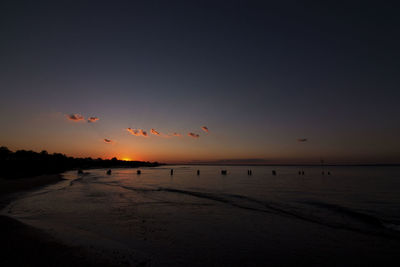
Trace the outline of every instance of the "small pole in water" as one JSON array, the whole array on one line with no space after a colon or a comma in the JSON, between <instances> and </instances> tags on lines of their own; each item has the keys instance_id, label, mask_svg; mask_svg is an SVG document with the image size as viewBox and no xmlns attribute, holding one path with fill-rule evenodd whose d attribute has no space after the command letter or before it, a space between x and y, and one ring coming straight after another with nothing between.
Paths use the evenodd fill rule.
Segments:
<instances>
[{"instance_id":1,"label":"small pole in water","mask_svg":"<svg viewBox=\"0 0 400 267\"><path fill-rule=\"evenodd\" d=\"M197 170L197 175L200 175L200 170Z\"/></svg>"},{"instance_id":2,"label":"small pole in water","mask_svg":"<svg viewBox=\"0 0 400 267\"><path fill-rule=\"evenodd\" d=\"M303 170L302 173L303 176L305 174Z\"/></svg>"},{"instance_id":3,"label":"small pole in water","mask_svg":"<svg viewBox=\"0 0 400 267\"><path fill-rule=\"evenodd\" d=\"M106 173L108 174L106 175L111 175L112 172L110 168Z\"/></svg>"},{"instance_id":4,"label":"small pole in water","mask_svg":"<svg viewBox=\"0 0 400 267\"><path fill-rule=\"evenodd\" d=\"M276 175L276 171L274 170L272 170L272 174L275 175Z\"/></svg>"},{"instance_id":5,"label":"small pole in water","mask_svg":"<svg viewBox=\"0 0 400 267\"><path fill-rule=\"evenodd\" d=\"M141 170L137 170L137 174L140 175L141 174Z\"/></svg>"},{"instance_id":6,"label":"small pole in water","mask_svg":"<svg viewBox=\"0 0 400 267\"><path fill-rule=\"evenodd\" d=\"M224 175L228 174L227 173L227 170L221 170L221 174Z\"/></svg>"},{"instance_id":7,"label":"small pole in water","mask_svg":"<svg viewBox=\"0 0 400 267\"><path fill-rule=\"evenodd\" d=\"M298 174L301 175L301 171L299 171Z\"/></svg>"},{"instance_id":8,"label":"small pole in water","mask_svg":"<svg viewBox=\"0 0 400 267\"><path fill-rule=\"evenodd\" d=\"M330 175L330 172L328 170L328 175Z\"/></svg>"},{"instance_id":9,"label":"small pole in water","mask_svg":"<svg viewBox=\"0 0 400 267\"><path fill-rule=\"evenodd\" d=\"M252 174L252 170L248 170L248 175L251 176Z\"/></svg>"},{"instance_id":10,"label":"small pole in water","mask_svg":"<svg viewBox=\"0 0 400 267\"><path fill-rule=\"evenodd\" d=\"M172 168L170 171L170 175L173 175L174 170Z\"/></svg>"}]
</instances>

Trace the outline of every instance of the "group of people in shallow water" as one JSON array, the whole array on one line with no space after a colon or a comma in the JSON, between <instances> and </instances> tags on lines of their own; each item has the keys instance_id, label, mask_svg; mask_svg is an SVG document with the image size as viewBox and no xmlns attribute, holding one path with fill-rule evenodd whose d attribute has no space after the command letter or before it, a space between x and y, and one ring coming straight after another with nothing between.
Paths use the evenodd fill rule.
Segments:
<instances>
[{"instance_id":1,"label":"group of people in shallow water","mask_svg":"<svg viewBox=\"0 0 400 267\"><path fill-rule=\"evenodd\" d=\"M228 174L227 170L221 170L221 174L223 175L227 175ZM112 170L110 169L106 171L107 176L112 174ZM252 174L252 170L249 169L247 172L247 173L250 177ZM276 176L277 174L276 170L272 170L272 175ZM304 171L300 171L299 170L298 175L304 175L305 173ZM78 171L78 174L84 174L82 170L80 168ZM174 173L174 169L171 169L170 171L170 175L173 175ZM137 170L137 173L138 175L141 174L141 170ZM197 175L200 175L200 170L197 170ZM325 175L325 171L322 171L321 175ZM330 171L327 171L327 175L331 175Z\"/></svg>"}]
</instances>

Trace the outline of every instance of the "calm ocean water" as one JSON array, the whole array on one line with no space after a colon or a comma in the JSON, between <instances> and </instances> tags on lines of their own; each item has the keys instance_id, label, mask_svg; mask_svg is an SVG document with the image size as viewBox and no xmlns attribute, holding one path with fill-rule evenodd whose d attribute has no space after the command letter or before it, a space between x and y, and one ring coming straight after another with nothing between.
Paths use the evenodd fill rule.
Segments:
<instances>
[{"instance_id":1,"label":"calm ocean water","mask_svg":"<svg viewBox=\"0 0 400 267\"><path fill-rule=\"evenodd\" d=\"M22 221L45 230L69 243L104 251L117 250L127 262L142 260L171 265L184 265L195 262L200 264L215 263L226 255L255 255L262 258L264 246L259 244L287 242L286 246L309 239L301 234L307 229L323 229L343 231L382 238L397 239L400 235L400 167L325 167L325 175L321 175L321 167L222 166L165 166L154 168L142 168L140 176L135 169L113 169L111 175L107 175L104 169L89 170L81 176L74 171L64 173L66 180L25 195L8 206L4 212ZM199 256L198 252L207 249L207 258ZM322 241L310 242L309 247L319 246ZM227 175L221 175L221 169L227 169ZM251 177L246 173L249 168L253 171ZM174 168L174 174L170 175L170 168ZM298 175L298 171L304 171L305 175ZM277 175L272 175L272 170L276 170ZM236 257L229 256L233 261Z\"/></svg>"}]
</instances>

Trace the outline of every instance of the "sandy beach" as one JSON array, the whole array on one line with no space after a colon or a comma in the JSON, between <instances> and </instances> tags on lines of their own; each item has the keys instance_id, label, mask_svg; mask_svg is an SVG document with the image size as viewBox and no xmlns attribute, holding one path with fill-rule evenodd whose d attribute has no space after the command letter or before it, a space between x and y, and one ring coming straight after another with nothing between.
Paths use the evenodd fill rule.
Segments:
<instances>
[{"instance_id":1,"label":"sandy beach","mask_svg":"<svg viewBox=\"0 0 400 267\"><path fill-rule=\"evenodd\" d=\"M167 266L365 266L396 266L399 261L400 241L398 232L376 225L374 220L354 211L320 203L318 207L298 206L294 210L293 201L283 202L284 196L277 187L290 178L291 192L295 189L292 176L282 176L278 179L261 177L256 174L251 178L243 178L232 171L228 179L212 175L208 177L208 173L214 173L214 167L204 168L201 180L187 167L183 166L176 171L173 179L167 175L168 169L157 169L145 170L139 177L134 170L121 169L113 171L113 175L105 175L103 169L93 170L88 174L79 176L74 172L64 173L65 180L37 194L21 195L8 210L29 226L8 217L0 217L1 229L12 229L4 234L5 256L3 260L6 265L25 265L32 262L37 266L66 265L88 266L92 265ZM299 183L296 199L309 183L308 194L312 191L312 177ZM253 198L246 197L246 188L253 191L254 197L260 192L268 192L270 200ZM60 181L60 176L33 178L31 184L39 185L43 181ZM337 177L326 188L345 180ZM276 202L271 194L278 194L281 202ZM258 187L264 183L268 189L259 191ZM236 187L246 180L249 185ZM243 193L238 195L236 189ZM316 177L315 182L321 181ZM212 190L208 183L213 185Z\"/></svg>"},{"instance_id":2,"label":"sandy beach","mask_svg":"<svg viewBox=\"0 0 400 267\"><path fill-rule=\"evenodd\" d=\"M1 243L1 250L0 266L112 266L112 264L103 261L99 262L89 255L82 248L69 246L63 244L48 234L40 230L20 222L8 216L0 215ZM0 210L13 200L26 193L63 180L62 175L57 174L45 175L10 180L8 179L0 179Z\"/></svg>"},{"instance_id":3,"label":"sandy beach","mask_svg":"<svg viewBox=\"0 0 400 267\"><path fill-rule=\"evenodd\" d=\"M63 179L61 174L51 174L49 175L43 175L31 177L22 178L14 179L0 179L0 208L4 208L4 207L9 201L22 193L26 191L34 190L43 186L58 182Z\"/></svg>"}]
</instances>

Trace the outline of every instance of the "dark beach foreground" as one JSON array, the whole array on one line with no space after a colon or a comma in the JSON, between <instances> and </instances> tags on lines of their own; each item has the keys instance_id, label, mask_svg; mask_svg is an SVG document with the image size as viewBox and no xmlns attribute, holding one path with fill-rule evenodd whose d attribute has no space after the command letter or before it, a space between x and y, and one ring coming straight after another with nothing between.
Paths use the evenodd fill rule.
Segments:
<instances>
[{"instance_id":1,"label":"dark beach foreground","mask_svg":"<svg viewBox=\"0 0 400 267\"><path fill-rule=\"evenodd\" d=\"M1 242L0 245L0 266L111 266L113 265L103 260L100 262L81 248L75 247L67 246L59 242L49 235L40 230L22 223L8 216L0 215ZM24 193L63 180L62 176L58 174L44 175L33 177L14 179L0 179L0 209L4 208L11 201Z\"/></svg>"},{"instance_id":2,"label":"dark beach foreground","mask_svg":"<svg viewBox=\"0 0 400 267\"><path fill-rule=\"evenodd\" d=\"M0 209L7 205L9 201L25 191L33 190L46 185L59 182L64 178L59 174L47 174L49 175L44 175L28 177L24 178L12 179L5 179L0 178Z\"/></svg>"},{"instance_id":3,"label":"dark beach foreground","mask_svg":"<svg viewBox=\"0 0 400 267\"><path fill-rule=\"evenodd\" d=\"M63 173L64 183L59 175L38 177L12 181L1 181L3 205L12 201L6 212L31 226L7 217L0 217L0 226L3 230L0 266L122 266L126 265L133 266L397 266L400 261L400 237L398 232L376 225L376 221L349 210L325 205L317 210L300 210L286 207L294 201L282 202L284 196L276 186L286 179L284 175L276 179L263 175L242 178L232 170L229 177L223 176L207 175L207 170L215 173L214 169L203 168L201 180L191 169L184 166L175 170L173 178L169 174L170 168L146 169L139 176L135 170L116 169L108 176L102 168L80 175L74 171ZM260 189L264 196L268 196L278 192L280 202L275 198L268 202L256 198L258 190L254 191L251 198L246 197L244 187L251 183L260 188L266 181L268 186ZM19 190L33 190L43 185L58 181L62 181L44 193L28 197ZM305 185L313 181L311 176L301 180L291 180L290 187L297 182L310 198L313 191ZM318 183L319 187L332 189L332 184L325 178L326 187ZM337 184L342 180L338 176L330 182ZM208 190L207 180L211 183L213 190ZM243 195L235 193L236 185ZM228 191L213 191L220 188ZM372 200L372 195L368 193L368 199ZM246 181L247 185L239 182Z\"/></svg>"}]
</instances>

